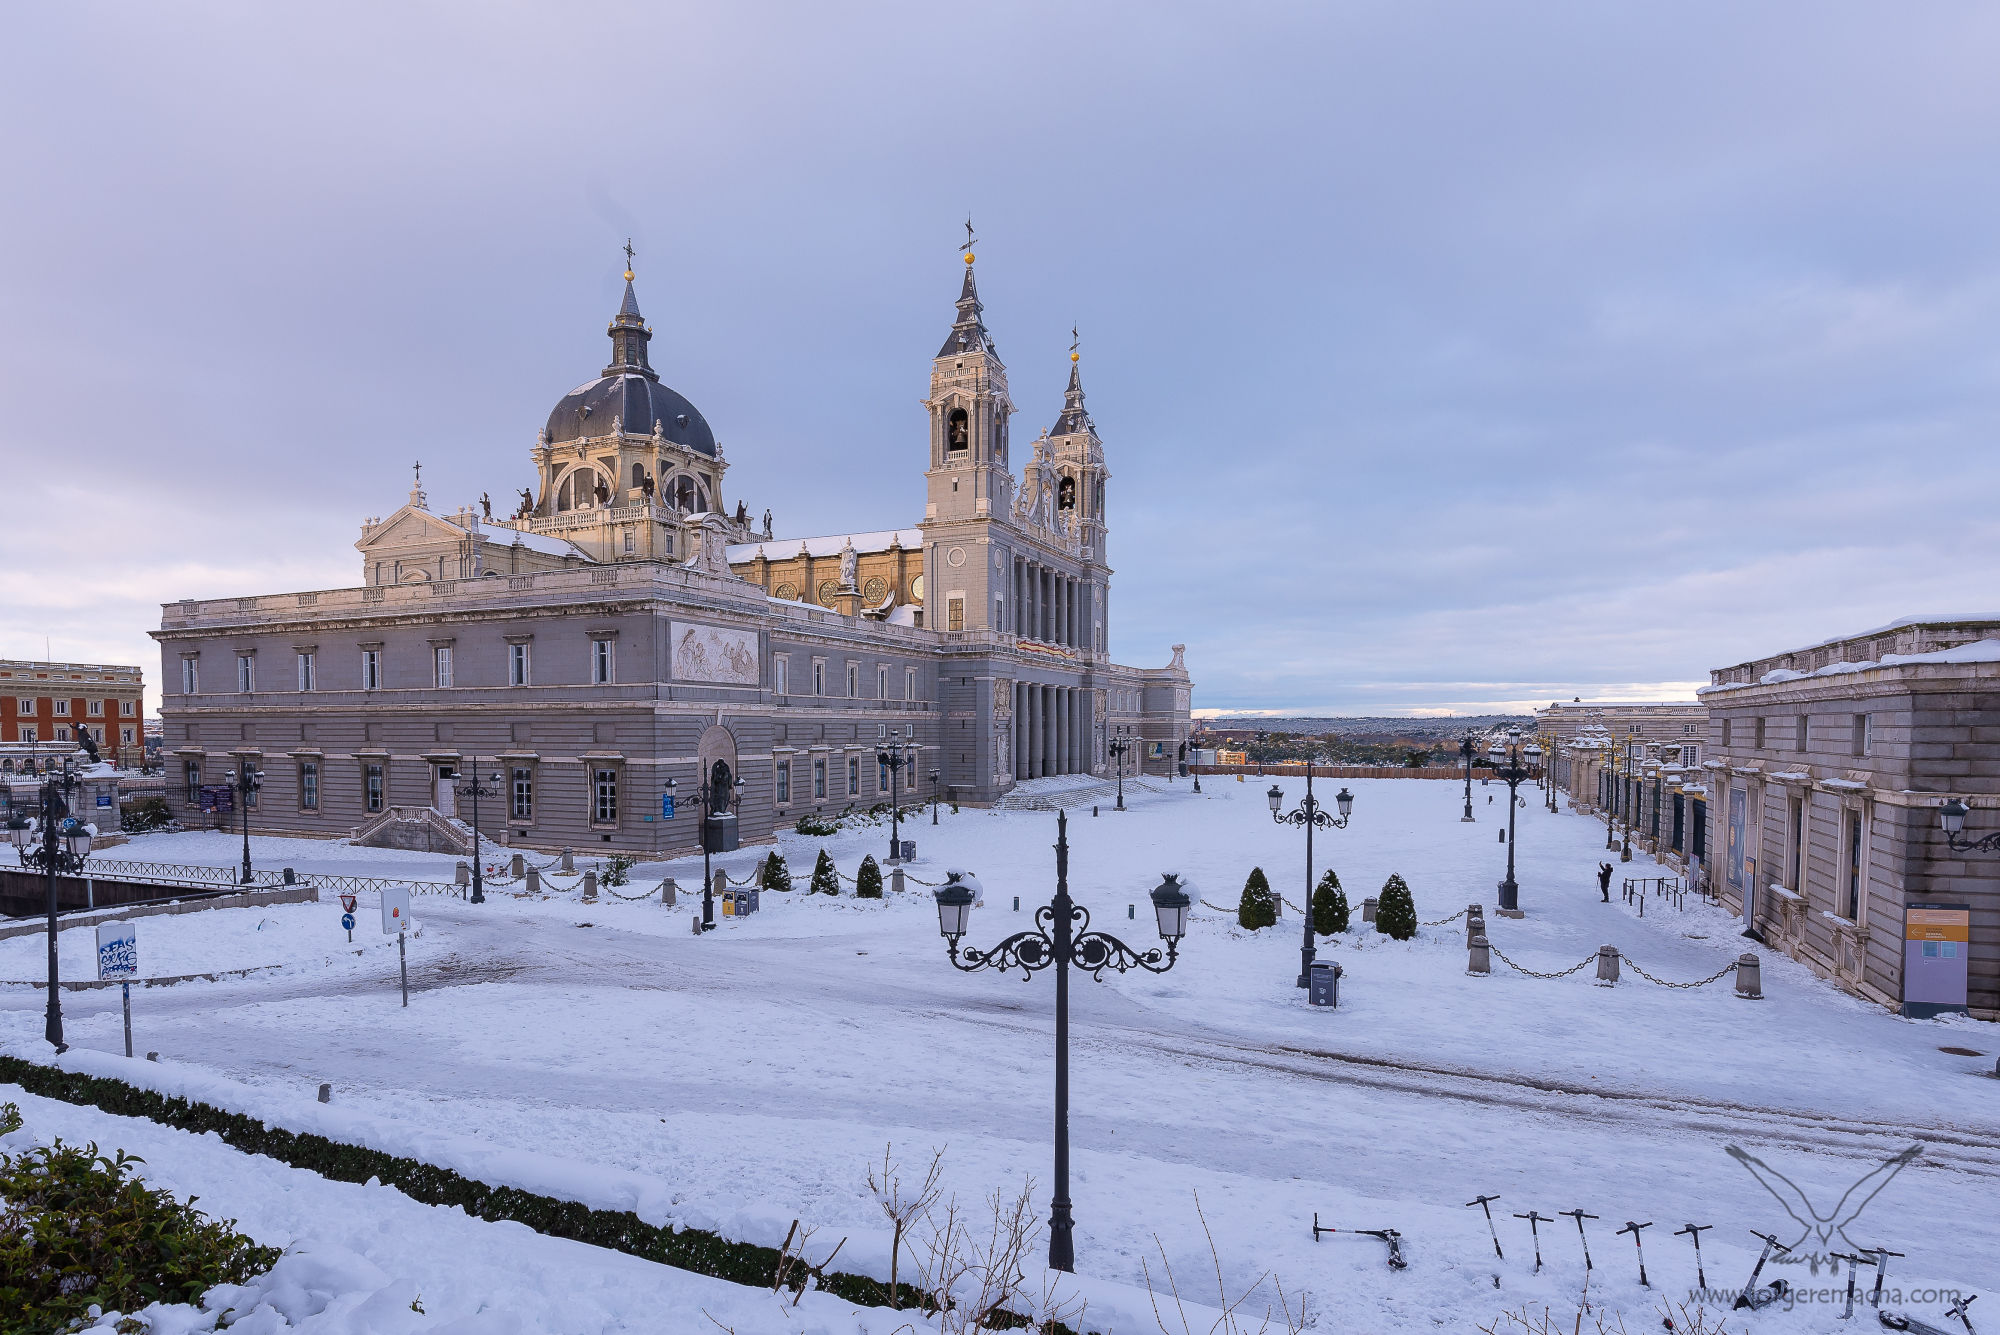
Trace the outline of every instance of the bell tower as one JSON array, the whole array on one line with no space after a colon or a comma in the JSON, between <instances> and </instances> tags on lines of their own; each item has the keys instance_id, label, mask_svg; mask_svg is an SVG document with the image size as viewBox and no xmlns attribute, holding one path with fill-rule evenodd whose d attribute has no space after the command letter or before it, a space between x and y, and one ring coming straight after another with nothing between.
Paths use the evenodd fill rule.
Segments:
<instances>
[{"instance_id":1,"label":"bell tower","mask_svg":"<svg viewBox=\"0 0 2000 1335\"><path fill-rule=\"evenodd\" d=\"M1080 355L1074 342L1071 351L1071 370L1063 409L1049 435L1057 477L1057 519L1080 537L1085 563L1101 566L1107 565L1105 502L1108 474L1101 440L1087 410L1080 380Z\"/></svg>"},{"instance_id":2,"label":"bell tower","mask_svg":"<svg viewBox=\"0 0 2000 1335\"><path fill-rule=\"evenodd\" d=\"M964 277L955 320L932 366L929 397L923 402L929 416L930 453L925 520L946 522L1008 515L1012 504L1012 479L1008 458L1008 422L1015 409L1008 391L1006 369L983 322L981 304L977 293L969 228Z\"/></svg>"}]
</instances>

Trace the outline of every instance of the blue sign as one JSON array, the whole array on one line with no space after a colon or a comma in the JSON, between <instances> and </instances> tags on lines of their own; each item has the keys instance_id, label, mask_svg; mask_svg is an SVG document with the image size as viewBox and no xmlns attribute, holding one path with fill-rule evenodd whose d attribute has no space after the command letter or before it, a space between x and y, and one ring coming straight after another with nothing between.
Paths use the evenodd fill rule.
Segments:
<instances>
[{"instance_id":1,"label":"blue sign","mask_svg":"<svg viewBox=\"0 0 2000 1335\"><path fill-rule=\"evenodd\" d=\"M661 803L661 818L666 819L672 819L675 814L675 796L671 793L662 794Z\"/></svg>"},{"instance_id":2,"label":"blue sign","mask_svg":"<svg viewBox=\"0 0 2000 1335\"><path fill-rule=\"evenodd\" d=\"M106 808L113 805L113 798L111 793L101 791L96 796L96 805L101 808Z\"/></svg>"},{"instance_id":3,"label":"blue sign","mask_svg":"<svg viewBox=\"0 0 2000 1335\"><path fill-rule=\"evenodd\" d=\"M352 913L344 913L341 920L341 924L344 929L351 932L354 929L356 920Z\"/></svg>"}]
</instances>

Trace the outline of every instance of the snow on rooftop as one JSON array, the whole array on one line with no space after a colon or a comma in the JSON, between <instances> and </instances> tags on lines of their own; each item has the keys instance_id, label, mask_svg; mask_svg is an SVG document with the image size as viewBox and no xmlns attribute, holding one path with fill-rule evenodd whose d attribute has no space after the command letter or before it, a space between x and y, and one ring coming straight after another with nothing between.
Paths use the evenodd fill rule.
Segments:
<instances>
[{"instance_id":1,"label":"snow on rooftop","mask_svg":"<svg viewBox=\"0 0 2000 1335\"><path fill-rule=\"evenodd\" d=\"M590 561L589 555L567 540L520 529L503 529L507 536L493 535L488 541L520 546L540 553L562 557L575 557Z\"/></svg>"},{"instance_id":2,"label":"snow on rooftop","mask_svg":"<svg viewBox=\"0 0 2000 1335\"><path fill-rule=\"evenodd\" d=\"M798 556L802 549L813 558L836 557L850 544L858 555L890 550L894 546L919 552L924 544L921 529L911 528L861 533L767 540L755 543L733 544L726 547L726 559L733 564L757 559L784 560Z\"/></svg>"},{"instance_id":3,"label":"snow on rooftop","mask_svg":"<svg viewBox=\"0 0 2000 1335\"><path fill-rule=\"evenodd\" d=\"M1966 664L2000 662L2000 638L1985 638L1944 649L1909 655L1886 654L1879 660L1831 663L1811 673L1787 669L1778 669L1765 673L1755 682L1727 682L1699 688L1697 694L1703 695L1747 688L1756 685L1773 685L1812 678L1824 678L1864 672L1882 668L1931 664Z\"/></svg>"}]
</instances>

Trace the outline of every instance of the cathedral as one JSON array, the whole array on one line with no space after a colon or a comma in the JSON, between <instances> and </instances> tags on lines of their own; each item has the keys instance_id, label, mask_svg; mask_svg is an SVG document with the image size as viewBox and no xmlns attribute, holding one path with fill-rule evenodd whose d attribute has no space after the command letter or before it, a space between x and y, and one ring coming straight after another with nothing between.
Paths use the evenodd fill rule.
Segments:
<instances>
[{"instance_id":1,"label":"cathedral","mask_svg":"<svg viewBox=\"0 0 2000 1335\"><path fill-rule=\"evenodd\" d=\"M437 514L418 480L401 509L362 524L358 587L165 604L162 617L163 721L175 801L192 815L200 787L246 759L266 774L252 822L268 830L344 835L387 821L455 821L468 773L494 792L482 825L488 836L531 848L598 846L663 857L699 846L694 810L703 803L731 821L731 842L768 840L778 826L912 796L985 806L1030 781L1089 775L1173 773L1186 745L1191 687L1179 645L1160 669L1111 663L1106 452L1087 407L1074 348L1060 408L1013 470L1013 394L985 318L968 249L955 316L929 369L922 518L908 528L781 537L727 493L725 455L703 413L659 377L630 267L601 373L558 399L530 451L536 482L500 517L490 501Z\"/></svg>"}]
</instances>

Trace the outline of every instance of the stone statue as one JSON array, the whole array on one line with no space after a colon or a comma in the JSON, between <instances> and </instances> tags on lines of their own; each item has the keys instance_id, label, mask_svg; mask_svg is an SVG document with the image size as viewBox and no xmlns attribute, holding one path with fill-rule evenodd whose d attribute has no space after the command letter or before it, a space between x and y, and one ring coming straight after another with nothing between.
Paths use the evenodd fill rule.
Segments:
<instances>
[{"instance_id":1,"label":"stone statue","mask_svg":"<svg viewBox=\"0 0 2000 1335\"><path fill-rule=\"evenodd\" d=\"M601 506L608 505L610 497L608 488L600 475L596 480L593 490L596 503Z\"/></svg>"},{"instance_id":2,"label":"stone statue","mask_svg":"<svg viewBox=\"0 0 2000 1335\"><path fill-rule=\"evenodd\" d=\"M655 492L655 482L651 474L641 474L640 488L648 504L652 502Z\"/></svg>"},{"instance_id":3,"label":"stone statue","mask_svg":"<svg viewBox=\"0 0 2000 1335\"><path fill-rule=\"evenodd\" d=\"M492 517L490 496L487 492L482 492L480 503L484 519L490 521Z\"/></svg>"},{"instance_id":4,"label":"stone statue","mask_svg":"<svg viewBox=\"0 0 2000 1335\"><path fill-rule=\"evenodd\" d=\"M519 492L520 501L515 518L527 518L533 511L533 499L531 490L523 487Z\"/></svg>"},{"instance_id":5,"label":"stone statue","mask_svg":"<svg viewBox=\"0 0 2000 1335\"><path fill-rule=\"evenodd\" d=\"M842 589L853 590L856 586L858 557L849 540L845 542L840 555L840 580Z\"/></svg>"},{"instance_id":6,"label":"stone statue","mask_svg":"<svg viewBox=\"0 0 2000 1335\"><path fill-rule=\"evenodd\" d=\"M767 507L763 514L763 536L769 540L773 535L773 518L771 510Z\"/></svg>"},{"instance_id":7,"label":"stone statue","mask_svg":"<svg viewBox=\"0 0 2000 1335\"><path fill-rule=\"evenodd\" d=\"M735 522L746 527L748 526L747 505L740 499L735 514Z\"/></svg>"}]
</instances>

